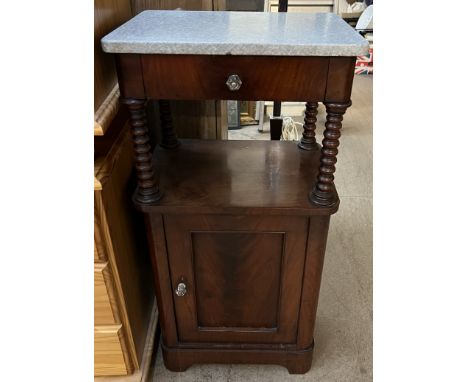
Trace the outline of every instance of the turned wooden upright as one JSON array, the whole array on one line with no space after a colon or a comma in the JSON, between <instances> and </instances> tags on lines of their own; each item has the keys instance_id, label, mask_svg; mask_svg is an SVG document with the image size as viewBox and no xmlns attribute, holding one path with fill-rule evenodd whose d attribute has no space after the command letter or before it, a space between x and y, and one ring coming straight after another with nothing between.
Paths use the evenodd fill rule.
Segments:
<instances>
[{"instance_id":1,"label":"turned wooden upright","mask_svg":"<svg viewBox=\"0 0 468 382\"><path fill-rule=\"evenodd\" d=\"M260 363L284 365L291 373L304 373L310 370L314 345L314 327L330 216L338 210L339 200L334 181L343 116L350 105L356 55L365 53L368 43L334 14L292 14L148 11L141 14L102 40L104 50L115 54L122 103L128 106L133 137L138 187L134 195L135 206L145 215L148 240L152 253L153 268L162 333L162 350L166 367L181 372L196 363ZM169 103L171 99L186 100L226 99L249 100L301 101L306 105L303 136L299 142L267 141L207 141L178 139L173 127ZM145 104L148 99L160 100L161 144L154 152L150 149ZM325 105L327 117L321 146L316 131L319 102ZM257 28L268 32L259 44ZM282 75L272 78L273 71Z\"/></svg>"},{"instance_id":2,"label":"turned wooden upright","mask_svg":"<svg viewBox=\"0 0 468 382\"><path fill-rule=\"evenodd\" d=\"M134 89L135 82L121 74L131 72L133 67L138 67L141 59L144 75L151 84L160 84L161 88L155 89L154 99L173 98L179 99L192 98L194 93L198 99L217 98L221 99L233 96L223 89L213 90L213 94L202 94L189 68L183 75L179 71L179 67L192 65L196 66L194 73L206 66L207 73L220 65L229 65L239 70L250 74L255 78L260 76L260 68L250 68L250 61L237 57L230 58L218 57L209 59L203 56L171 56L121 55L116 57L122 96L121 102L128 106L131 117L130 123L132 127L135 145L135 160L139 184L139 188L135 197L137 201L150 205L156 203L162 196L152 166L153 159L150 151L147 122L144 106L147 97L142 81L139 89ZM350 95L354 72L355 57L339 57L315 59L292 57L281 62L283 73L281 80L285 82L297 81L295 69L295 65L302 65L304 73L307 69L325 72L325 68L329 66L328 76L319 79L325 90L325 97L319 99L326 106L327 118L321 149L317 143L315 133L318 109L318 101L310 101L306 103L303 135L298 145L302 150L321 150L320 169L318 177L311 182L313 186L310 193L310 199L312 203L323 206L331 206L338 202L334 184L334 175L343 118L347 108L351 105ZM170 149L177 148L180 143L173 128L168 100L160 100L160 107L162 134L162 147ZM276 92L268 83L264 83L261 88L256 88L256 94L249 95L241 91L235 95L240 99L256 98L264 92L284 101L298 98L297 93L286 86ZM277 59L257 56L256 60L263 65L275 66ZM303 96L316 96L319 90L306 88L301 82ZM137 90L142 98L128 98L127 86L133 91ZM173 94L170 89L185 86L184 95L180 95L179 88ZM153 74L151 68L157 60L159 65L154 68L161 71ZM219 81L217 76L213 76L212 82ZM159 74L165 77L157 79ZM270 65L267 59L271 59Z\"/></svg>"}]
</instances>

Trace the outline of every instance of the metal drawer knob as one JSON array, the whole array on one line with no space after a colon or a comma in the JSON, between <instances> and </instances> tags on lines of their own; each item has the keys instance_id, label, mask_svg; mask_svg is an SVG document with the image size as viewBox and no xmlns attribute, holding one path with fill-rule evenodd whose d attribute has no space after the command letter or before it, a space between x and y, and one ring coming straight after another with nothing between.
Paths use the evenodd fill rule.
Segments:
<instances>
[{"instance_id":1,"label":"metal drawer knob","mask_svg":"<svg viewBox=\"0 0 468 382\"><path fill-rule=\"evenodd\" d=\"M175 294L179 297L185 296L187 292L186 285L182 282L178 284L176 290L175 289Z\"/></svg>"},{"instance_id":2,"label":"metal drawer knob","mask_svg":"<svg viewBox=\"0 0 468 382\"><path fill-rule=\"evenodd\" d=\"M235 91L239 90L242 84L242 82L240 78L237 74L234 74L229 76L226 82L226 84L231 91Z\"/></svg>"}]
</instances>

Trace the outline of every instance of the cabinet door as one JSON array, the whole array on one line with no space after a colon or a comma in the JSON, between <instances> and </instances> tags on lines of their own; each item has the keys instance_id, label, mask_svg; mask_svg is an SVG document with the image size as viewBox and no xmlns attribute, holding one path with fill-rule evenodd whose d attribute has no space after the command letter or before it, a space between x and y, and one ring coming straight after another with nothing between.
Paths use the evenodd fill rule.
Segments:
<instances>
[{"instance_id":1,"label":"cabinet door","mask_svg":"<svg viewBox=\"0 0 468 382\"><path fill-rule=\"evenodd\" d=\"M255 216L225 216L211 215L165 216L166 236L170 271L177 325L177 331L180 342L246 343L267 343L292 344L296 342L307 232L307 217ZM183 288L179 288L179 297L176 292L180 284L185 284L185 295Z\"/></svg>"}]
</instances>

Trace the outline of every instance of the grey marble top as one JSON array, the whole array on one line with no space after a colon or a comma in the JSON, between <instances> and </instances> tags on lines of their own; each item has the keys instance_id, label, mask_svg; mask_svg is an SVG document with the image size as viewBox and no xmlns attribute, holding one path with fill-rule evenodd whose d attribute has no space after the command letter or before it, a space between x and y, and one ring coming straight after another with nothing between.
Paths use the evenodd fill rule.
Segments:
<instances>
[{"instance_id":1,"label":"grey marble top","mask_svg":"<svg viewBox=\"0 0 468 382\"><path fill-rule=\"evenodd\" d=\"M160 11L144 11L106 36L101 40L103 51L112 53L167 54L232 55L312 56L354 56L366 54L368 50L368 42L337 15L333 13L286 13L240 12Z\"/></svg>"}]
</instances>

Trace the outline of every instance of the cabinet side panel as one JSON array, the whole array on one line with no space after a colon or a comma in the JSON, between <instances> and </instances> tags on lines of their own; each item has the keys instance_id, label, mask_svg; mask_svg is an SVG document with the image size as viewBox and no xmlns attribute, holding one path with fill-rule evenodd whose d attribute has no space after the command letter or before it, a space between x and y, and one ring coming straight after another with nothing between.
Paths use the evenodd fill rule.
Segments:
<instances>
[{"instance_id":1,"label":"cabinet side panel","mask_svg":"<svg viewBox=\"0 0 468 382\"><path fill-rule=\"evenodd\" d=\"M312 216L310 220L305 264L304 269L304 278L302 290L301 304L298 331L298 348L303 349L310 348L313 344L313 337L319 294L323 264L329 225L330 216Z\"/></svg>"},{"instance_id":2,"label":"cabinet side panel","mask_svg":"<svg viewBox=\"0 0 468 382\"><path fill-rule=\"evenodd\" d=\"M132 17L129 0L95 0L94 3L94 92L94 111L97 111L117 83L117 79L114 60L112 55L104 53L101 47L100 39L125 22Z\"/></svg>"},{"instance_id":3,"label":"cabinet side panel","mask_svg":"<svg viewBox=\"0 0 468 382\"><path fill-rule=\"evenodd\" d=\"M122 98L129 98L146 99L141 68L140 55L136 54L119 54L115 55L120 91Z\"/></svg>"},{"instance_id":4,"label":"cabinet side panel","mask_svg":"<svg viewBox=\"0 0 468 382\"><path fill-rule=\"evenodd\" d=\"M235 56L231 55L223 56L195 55L141 55L142 70L146 94L149 98L186 100L233 99L233 93L225 83L231 74L237 74L242 81L242 85L235 93L235 99L251 101L258 100L291 101L322 101L325 94L329 57ZM277 76L270 76L273 71Z\"/></svg>"},{"instance_id":5,"label":"cabinet side panel","mask_svg":"<svg viewBox=\"0 0 468 382\"><path fill-rule=\"evenodd\" d=\"M162 330L161 332L163 344L167 346L176 346L178 341L175 320L174 310L173 306L171 281L168 261L167 256L165 230L162 216L158 214L145 214L145 220L147 235L150 248L150 255L153 268L154 282L157 300L159 315L159 319Z\"/></svg>"}]
</instances>

